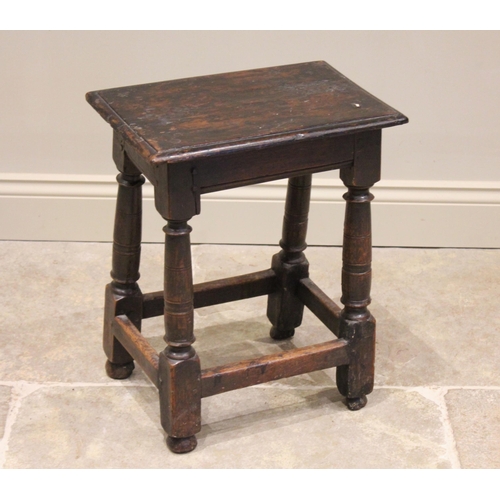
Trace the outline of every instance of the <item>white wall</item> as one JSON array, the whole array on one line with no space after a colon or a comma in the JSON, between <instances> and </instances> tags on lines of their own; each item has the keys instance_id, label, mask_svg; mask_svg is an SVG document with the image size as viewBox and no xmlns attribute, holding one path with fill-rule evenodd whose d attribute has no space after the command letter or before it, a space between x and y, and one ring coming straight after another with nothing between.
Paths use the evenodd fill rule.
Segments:
<instances>
[{"instance_id":1,"label":"white wall","mask_svg":"<svg viewBox=\"0 0 500 500\"><path fill-rule=\"evenodd\" d=\"M111 236L115 172L111 157L111 129L84 100L85 91L170 79L322 59L411 119L409 124L383 132L383 180L374 191L377 201L374 205L375 245L500 247L500 140L500 31L469 32L333 31L213 31L54 32L4 31L0 33L0 66L3 78L0 99L0 239L110 240ZM202 215L194 220L193 241L275 243L279 237L284 185L278 182L268 187L243 188L213 195L202 203ZM340 244L342 206L337 172L317 175L309 244ZM153 211L150 193L146 190L145 240L162 241L161 220Z\"/></svg>"}]
</instances>

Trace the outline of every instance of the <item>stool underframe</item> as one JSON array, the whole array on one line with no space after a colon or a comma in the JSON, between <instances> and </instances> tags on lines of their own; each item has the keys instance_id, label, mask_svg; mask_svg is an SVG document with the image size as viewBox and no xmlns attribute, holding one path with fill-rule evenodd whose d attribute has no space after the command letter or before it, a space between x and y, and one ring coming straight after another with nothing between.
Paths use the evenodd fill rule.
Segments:
<instances>
[{"instance_id":1,"label":"stool underframe","mask_svg":"<svg viewBox=\"0 0 500 500\"><path fill-rule=\"evenodd\" d=\"M370 136L362 153L370 157L368 170L359 153L356 161L339 167L341 177L347 188L343 249L342 286L342 309L309 278L307 260L304 254L311 185L311 173L289 177L280 252L273 256L270 269L240 276L193 285L191 265L189 220L168 220L165 229L165 288L161 291L143 294L138 285L141 241L143 175L130 159L124 147L118 162L118 189L113 248L112 282L107 286L104 327L104 349L108 359L106 367L109 376L116 379L127 378L132 372L135 360L159 390L162 425L168 435L167 442L171 450L178 453L190 451L196 446L196 434L201 428L201 399L232 390L332 367L337 367L337 386L351 410L361 409L366 403L366 395L373 390L375 333L375 321L367 308L370 302L371 268L371 246L370 187L379 179L380 131L373 131ZM328 342L201 370L199 359L193 347L193 310L199 308L268 294L267 315L272 325L270 336L277 340L291 337L301 323L304 305L314 313L337 338ZM141 320L164 314L167 346L159 355L141 334ZM362 171L355 167L360 164L364 167Z\"/></svg>"}]
</instances>

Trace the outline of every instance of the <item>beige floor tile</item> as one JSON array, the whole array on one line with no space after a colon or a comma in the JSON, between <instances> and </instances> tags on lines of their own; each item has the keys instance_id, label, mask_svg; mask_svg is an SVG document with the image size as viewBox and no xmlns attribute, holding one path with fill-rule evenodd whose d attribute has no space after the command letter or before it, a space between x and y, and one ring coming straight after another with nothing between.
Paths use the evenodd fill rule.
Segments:
<instances>
[{"instance_id":1,"label":"beige floor tile","mask_svg":"<svg viewBox=\"0 0 500 500\"><path fill-rule=\"evenodd\" d=\"M374 257L373 313L378 320L377 383L391 385L445 385L449 386L478 385L500 385L498 362L500 358L500 316L496 297L500 280L500 250L454 249L375 249Z\"/></svg>"},{"instance_id":2,"label":"beige floor tile","mask_svg":"<svg viewBox=\"0 0 500 500\"><path fill-rule=\"evenodd\" d=\"M5 427L11 399L12 395L11 387L7 386L0 386L0 438L1 440L4 436Z\"/></svg>"},{"instance_id":3,"label":"beige floor tile","mask_svg":"<svg viewBox=\"0 0 500 500\"><path fill-rule=\"evenodd\" d=\"M237 458L239 467L292 468L392 468L409 467L446 468L451 466L446 454L443 431L439 422L439 412L436 405L416 393L391 390L377 390L370 396L369 405L359 412L350 412L345 408L337 391L330 389L319 390L303 385L297 378L291 379L288 392L280 383L274 390L265 389L261 397L270 407L253 416L255 403L252 398L240 399L244 396L237 395L236 406L229 393L223 395L228 401L214 399L214 404L229 407L235 415L215 423L208 422L202 433L205 438L201 445L222 460L230 454ZM418 413L418 418L413 417L413 412Z\"/></svg>"},{"instance_id":4,"label":"beige floor tile","mask_svg":"<svg viewBox=\"0 0 500 500\"><path fill-rule=\"evenodd\" d=\"M53 381L91 381L106 380L101 371L95 373L94 366L103 362L99 352L101 341L102 293L100 285L107 273L104 263L106 245L92 244L58 243L0 242L0 254L3 264L0 274L4 286L1 293L2 305L0 312L1 333L0 338L0 380Z\"/></svg>"},{"instance_id":5,"label":"beige floor tile","mask_svg":"<svg viewBox=\"0 0 500 500\"><path fill-rule=\"evenodd\" d=\"M3 264L0 276L4 285L1 292L2 307L0 311L0 381L22 380L36 382L108 382L103 368L105 360L102 351L102 326L104 287L110 280L109 275L111 245L94 243L0 242L0 254Z\"/></svg>"},{"instance_id":6,"label":"beige floor tile","mask_svg":"<svg viewBox=\"0 0 500 500\"><path fill-rule=\"evenodd\" d=\"M439 405L416 391L406 391L404 387L479 387L475 390L449 390L446 399L462 467L499 467L496 451L500 378L498 374L500 318L495 300L500 279L500 250L410 249L374 249L374 274L371 309L377 320L376 388L364 410L353 414L345 408L336 389L334 368L217 396L203 400L203 427L196 452L182 457L167 452L159 421L158 396L139 367L129 380L117 384L106 377L101 342L104 285L110 280L111 244L86 243L0 242L2 290L0 316L0 382L24 381L42 385L22 400L7 443L1 444L6 452L6 467L146 467L172 468L255 467L382 467L451 467L455 462ZM333 335L307 310L294 338L277 343L270 340L265 296L201 309L195 311L196 347L204 368L329 340ZM199 245L193 247L193 268L196 283L266 269L279 246L226 246ZM339 304L340 288L341 248L308 248L312 279ZM143 245L140 287L146 292L162 289L163 245ZM144 321L144 332L158 351L164 349L162 317ZM0 384L0 435L4 429L12 388Z\"/></svg>"},{"instance_id":7,"label":"beige floor tile","mask_svg":"<svg viewBox=\"0 0 500 500\"><path fill-rule=\"evenodd\" d=\"M417 393L394 390L378 390L372 395L369 406L359 412L349 412L342 403L337 391L329 389L307 388L288 390L272 386L246 389L203 400L202 426L198 447L192 454L174 455L166 449L159 421L157 394L154 388L130 387L42 387L24 399L10 438L5 468L294 468L449 467L437 406Z\"/></svg>"},{"instance_id":8,"label":"beige floor tile","mask_svg":"<svg viewBox=\"0 0 500 500\"><path fill-rule=\"evenodd\" d=\"M471 390L461 390L449 390L446 399L450 419L462 468L481 468L485 469L500 468L500 390L489 390L485 389Z\"/></svg>"}]
</instances>

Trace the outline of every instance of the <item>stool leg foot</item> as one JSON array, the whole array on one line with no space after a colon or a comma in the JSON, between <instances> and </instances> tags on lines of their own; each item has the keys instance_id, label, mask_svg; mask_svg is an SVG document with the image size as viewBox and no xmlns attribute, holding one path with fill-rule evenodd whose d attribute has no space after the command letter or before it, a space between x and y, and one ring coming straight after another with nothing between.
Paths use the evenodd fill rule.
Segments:
<instances>
[{"instance_id":1,"label":"stool leg foot","mask_svg":"<svg viewBox=\"0 0 500 500\"><path fill-rule=\"evenodd\" d=\"M371 393L373 389L374 375L375 339L376 321L365 307L363 316L349 319L349 314L361 315L359 311L354 312L347 310L342 312L340 327L340 338L347 339L352 347L349 364L337 367L336 374L336 381L339 392L347 398L347 405L350 410L357 410L363 408L366 404L366 395Z\"/></svg>"},{"instance_id":2,"label":"stool leg foot","mask_svg":"<svg viewBox=\"0 0 500 500\"><path fill-rule=\"evenodd\" d=\"M346 398L346 402L348 409L352 411L356 411L362 409L367 403L367 398L366 396L362 396L360 397L350 398Z\"/></svg>"},{"instance_id":3,"label":"stool leg foot","mask_svg":"<svg viewBox=\"0 0 500 500\"><path fill-rule=\"evenodd\" d=\"M134 362L132 361L124 364L112 363L111 361L107 360L105 365L105 369L107 374L110 378L119 380L128 378L132 373L135 367Z\"/></svg>"},{"instance_id":4,"label":"stool leg foot","mask_svg":"<svg viewBox=\"0 0 500 500\"><path fill-rule=\"evenodd\" d=\"M295 332L295 329L289 329L281 330L276 327L273 326L270 330L270 337L275 340L281 340L288 339L293 337Z\"/></svg>"},{"instance_id":5,"label":"stool leg foot","mask_svg":"<svg viewBox=\"0 0 500 500\"><path fill-rule=\"evenodd\" d=\"M171 451L178 454L187 453L192 451L196 448L197 444L197 439L195 435L183 438L177 438L169 436L167 437L166 442L167 445L170 450Z\"/></svg>"}]
</instances>

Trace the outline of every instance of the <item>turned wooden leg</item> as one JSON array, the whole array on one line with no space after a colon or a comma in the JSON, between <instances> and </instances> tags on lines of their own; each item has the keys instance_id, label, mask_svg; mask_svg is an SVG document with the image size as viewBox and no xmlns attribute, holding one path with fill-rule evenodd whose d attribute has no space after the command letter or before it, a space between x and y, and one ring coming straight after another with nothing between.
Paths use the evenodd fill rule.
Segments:
<instances>
[{"instance_id":1,"label":"turned wooden leg","mask_svg":"<svg viewBox=\"0 0 500 500\"><path fill-rule=\"evenodd\" d=\"M126 170L118 175L118 192L115 219L111 276L113 280L106 288L105 301L103 347L108 359L106 363L106 371L109 377L116 379L123 379L130 376L134 368L133 359L117 339L114 334L114 319L116 315L126 314L137 328L141 329L142 309L142 294L137 282L139 275L142 213L142 185L145 179L129 161Z\"/></svg>"},{"instance_id":2,"label":"turned wooden leg","mask_svg":"<svg viewBox=\"0 0 500 500\"><path fill-rule=\"evenodd\" d=\"M267 316L272 325L270 336L274 339L285 339L294 336L294 329L300 325L302 321L304 304L296 297L296 290L299 280L308 276L308 270L309 264L303 252L306 247L306 238L312 176L310 174L302 176L290 178L288 184L282 235L280 242L281 251L273 256L271 267L277 274L280 284L279 290L269 295L267 310Z\"/></svg>"},{"instance_id":3,"label":"turned wooden leg","mask_svg":"<svg viewBox=\"0 0 500 500\"><path fill-rule=\"evenodd\" d=\"M373 391L374 369L375 335L375 320L371 315L367 307L370 302L371 270L371 227L370 202L373 198L368 187L356 187L348 185L348 192L343 196L347 203L346 207L343 248L342 289L342 296L341 301L345 306L341 313L339 332L339 337L349 341L350 351L350 361L349 365L337 367L337 385L340 393L347 398L347 407L352 410L358 410L366 405L366 395Z\"/></svg>"},{"instance_id":4,"label":"turned wooden leg","mask_svg":"<svg viewBox=\"0 0 500 500\"><path fill-rule=\"evenodd\" d=\"M195 434L201 429L201 376L200 361L192 345L195 339L193 332L193 288L191 262L190 237L191 228L186 221L169 221L164 230L166 234L165 251L165 265L164 312L167 348L159 355L159 387L161 422L164 429L168 435L167 444L172 452L181 453L192 451L197 445Z\"/></svg>"}]
</instances>

